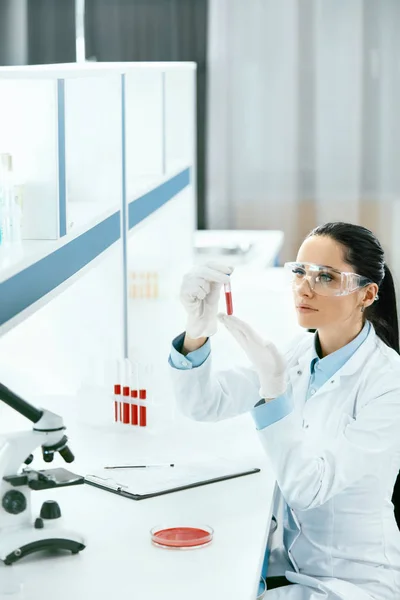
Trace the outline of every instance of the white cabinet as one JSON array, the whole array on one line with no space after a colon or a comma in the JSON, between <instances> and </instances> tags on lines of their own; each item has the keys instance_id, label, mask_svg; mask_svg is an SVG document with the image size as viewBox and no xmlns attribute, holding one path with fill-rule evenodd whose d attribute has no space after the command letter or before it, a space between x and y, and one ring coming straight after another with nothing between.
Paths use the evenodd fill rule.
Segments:
<instances>
[{"instance_id":1,"label":"white cabinet","mask_svg":"<svg viewBox=\"0 0 400 600\"><path fill-rule=\"evenodd\" d=\"M195 227L195 66L191 63L117 63L93 64L82 65L56 65L0 69L0 151L13 154L16 172L25 189L24 236L28 238L0 264L0 356L2 364L13 367L17 355L20 372L35 372L40 392L74 390L84 383L100 384L107 364L135 350L147 334L149 319L173 331L177 325L164 317L165 301L177 294L179 278L192 261L192 240Z\"/></svg>"}]
</instances>

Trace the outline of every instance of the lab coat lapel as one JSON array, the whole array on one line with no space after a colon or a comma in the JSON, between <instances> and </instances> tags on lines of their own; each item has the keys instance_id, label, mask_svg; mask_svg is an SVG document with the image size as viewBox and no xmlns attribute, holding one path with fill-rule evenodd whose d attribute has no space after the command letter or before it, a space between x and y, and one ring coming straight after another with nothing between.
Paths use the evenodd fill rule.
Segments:
<instances>
[{"instance_id":1,"label":"lab coat lapel","mask_svg":"<svg viewBox=\"0 0 400 600\"><path fill-rule=\"evenodd\" d=\"M299 356L297 362L293 367L289 368L288 375L291 386L292 386L293 396L296 406L302 406L305 401L310 378L310 364L313 353L313 344L304 353L303 355Z\"/></svg>"},{"instance_id":2,"label":"lab coat lapel","mask_svg":"<svg viewBox=\"0 0 400 600\"><path fill-rule=\"evenodd\" d=\"M338 375L342 377L352 375L359 370L361 366L365 363L366 359L371 355L376 345L376 341L377 337L374 328L371 323L371 328L369 333L366 339L363 344L359 347L353 355L338 372Z\"/></svg>"},{"instance_id":3,"label":"lab coat lapel","mask_svg":"<svg viewBox=\"0 0 400 600\"><path fill-rule=\"evenodd\" d=\"M376 343L376 332L371 324L371 329L364 343L359 347L351 358L346 362L344 366L340 369L326 382L319 388L313 398L318 397L326 393L335 391L340 387L342 378L353 374L358 371L367 358L371 353ZM289 377L297 397L305 398L310 376L310 364L313 353L312 345L304 354L303 356L299 357L297 365L289 370ZM301 376L298 375L301 370Z\"/></svg>"}]
</instances>

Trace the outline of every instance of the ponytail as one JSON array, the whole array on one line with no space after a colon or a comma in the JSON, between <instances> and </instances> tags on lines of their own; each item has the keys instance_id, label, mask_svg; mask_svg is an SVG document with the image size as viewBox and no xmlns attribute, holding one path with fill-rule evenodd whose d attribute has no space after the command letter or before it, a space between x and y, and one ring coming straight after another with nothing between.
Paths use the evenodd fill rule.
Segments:
<instances>
[{"instance_id":1,"label":"ponytail","mask_svg":"<svg viewBox=\"0 0 400 600\"><path fill-rule=\"evenodd\" d=\"M396 297L394 282L390 269L385 262L384 267L385 274L382 282L379 287L378 300L365 310L365 315L367 319L371 321L379 338L390 347L400 354L398 321Z\"/></svg>"}]
</instances>

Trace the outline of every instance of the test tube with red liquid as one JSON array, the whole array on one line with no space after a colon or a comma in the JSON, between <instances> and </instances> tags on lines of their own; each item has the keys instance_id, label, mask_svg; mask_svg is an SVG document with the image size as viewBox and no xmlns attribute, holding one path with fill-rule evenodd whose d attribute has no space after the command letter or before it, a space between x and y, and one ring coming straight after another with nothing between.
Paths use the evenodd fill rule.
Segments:
<instances>
[{"instance_id":1,"label":"test tube with red liquid","mask_svg":"<svg viewBox=\"0 0 400 600\"><path fill-rule=\"evenodd\" d=\"M139 365L136 363L134 363L133 376L134 378L132 382L131 389L131 425L138 425L138 406L137 402L138 394L138 371Z\"/></svg>"},{"instance_id":2,"label":"test tube with red liquid","mask_svg":"<svg viewBox=\"0 0 400 600\"><path fill-rule=\"evenodd\" d=\"M232 315L233 313L233 306L232 297L231 286L230 282L224 284L224 289L226 304L226 310L228 315Z\"/></svg>"},{"instance_id":3,"label":"test tube with red liquid","mask_svg":"<svg viewBox=\"0 0 400 600\"><path fill-rule=\"evenodd\" d=\"M146 389L142 388L143 389L139 389L139 398L142 402L139 408L139 426L142 427L146 427L147 425L147 408L144 401L146 401L147 397L147 393Z\"/></svg>"},{"instance_id":4,"label":"test tube with red liquid","mask_svg":"<svg viewBox=\"0 0 400 600\"><path fill-rule=\"evenodd\" d=\"M143 364L140 373L140 382L138 382L139 394L139 427L147 427L147 389L149 381L149 371L147 365Z\"/></svg>"},{"instance_id":5,"label":"test tube with red liquid","mask_svg":"<svg viewBox=\"0 0 400 600\"><path fill-rule=\"evenodd\" d=\"M148 400L153 401L152 393L153 371L153 366L147 363L141 365L140 378L140 383L138 384L139 392L139 427L144 427L149 428Z\"/></svg>"},{"instance_id":6,"label":"test tube with red liquid","mask_svg":"<svg viewBox=\"0 0 400 600\"><path fill-rule=\"evenodd\" d=\"M124 359L124 374L123 389L122 387L123 393L123 402L122 421L125 425L130 423L130 396L131 374L131 365L129 359Z\"/></svg>"},{"instance_id":7,"label":"test tube with red liquid","mask_svg":"<svg viewBox=\"0 0 400 600\"><path fill-rule=\"evenodd\" d=\"M122 398L123 388L124 366L122 360L116 360L116 370L115 374L116 378L114 386L114 422L123 422L123 402Z\"/></svg>"},{"instance_id":8,"label":"test tube with red liquid","mask_svg":"<svg viewBox=\"0 0 400 600\"><path fill-rule=\"evenodd\" d=\"M114 387L114 421L117 422L119 421L120 411L121 390L121 385L119 384L115 384Z\"/></svg>"}]
</instances>

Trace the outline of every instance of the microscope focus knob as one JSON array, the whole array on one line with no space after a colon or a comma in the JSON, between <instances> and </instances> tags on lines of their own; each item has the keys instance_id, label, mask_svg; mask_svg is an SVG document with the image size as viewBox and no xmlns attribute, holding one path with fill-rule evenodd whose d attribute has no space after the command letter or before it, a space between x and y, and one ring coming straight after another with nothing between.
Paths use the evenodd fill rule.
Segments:
<instances>
[{"instance_id":1,"label":"microscope focus knob","mask_svg":"<svg viewBox=\"0 0 400 600\"><path fill-rule=\"evenodd\" d=\"M2 505L5 511L10 514L16 515L21 513L27 509L27 503L25 495L21 492L17 490L10 490L3 496L2 501Z\"/></svg>"},{"instance_id":2,"label":"microscope focus knob","mask_svg":"<svg viewBox=\"0 0 400 600\"><path fill-rule=\"evenodd\" d=\"M34 458L33 454L30 454L26 459L24 462L26 465L30 465L33 462Z\"/></svg>"},{"instance_id":3,"label":"microscope focus knob","mask_svg":"<svg viewBox=\"0 0 400 600\"><path fill-rule=\"evenodd\" d=\"M51 520L53 519L57 519L61 517L61 511L59 506L57 502L52 500L44 502L41 508L40 517L43 519L47 519Z\"/></svg>"}]
</instances>

